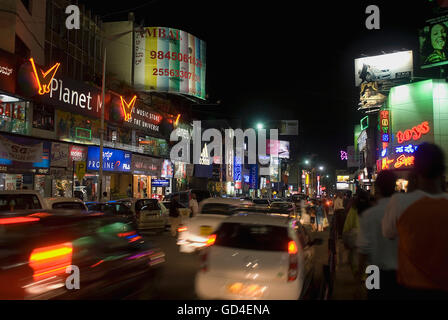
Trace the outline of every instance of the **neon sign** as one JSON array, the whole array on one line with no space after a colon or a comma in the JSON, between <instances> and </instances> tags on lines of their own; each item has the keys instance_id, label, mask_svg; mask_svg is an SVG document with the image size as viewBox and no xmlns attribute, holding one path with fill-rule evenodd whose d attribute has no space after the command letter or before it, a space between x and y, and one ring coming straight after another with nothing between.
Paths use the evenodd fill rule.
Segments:
<instances>
[{"instance_id":1,"label":"neon sign","mask_svg":"<svg viewBox=\"0 0 448 320\"><path fill-rule=\"evenodd\" d=\"M389 169L390 164L394 162L393 158L392 160L390 160L387 158L383 158L382 161L382 170L386 170Z\"/></svg>"},{"instance_id":2,"label":"neon sign","mask_svg":"<svg viewBox=\"0 0 448 320\"><path fill-rule=\"evenodd\" d=\"M60 65L60 63L56 63L55 65L45 72L41 69L39 69L40 73L38 72L34 62L33 58L28 59L30 60L36 80L39 87L39 92L38 90L39 95L43 95L50 92L50 89L52 81Z\"/></svg>"},{"instance_id":3,"label":"neon sign","mask_svg":"<svg viewBox=\"0 0 448 320\"><path fill-rule=\"evenodd\" d=\"M417 150L418 146L415 146L411 144L407 146L400 146L396 147L395 152L399 154L402 153L409 153L407 154L413 153Z\"/></svg>"},{"instance_id":4,"label":"neon sign","mask_svg":"<svg viewBox=\"0 0 448 320\"><path fill-rule=\"evenodd\" d=\"M420 124L416 126L415 125L412 129L408 129L403 132L402 131L398 131L396 135L397 137L398 143L403 143L403 142L411 140L411 139L415 141L419 140L422 136L422 135L426 134L430 131L430 127L428 123L428 121L425 121Z\"/></svg>"},{"instance_id":5,"label":"neon sign","mask_svg":"<svg viewBox=\"0 0 448 320\"><path fill-rule=\"evenodd\" d=\"M406 167L414 165L414 156L408 156L402 155L398 157L394 165L395 168L399 168L403 166L407 166Z\"/></svg>"},{"instance_id":6,"label":"neon sign","mask_svg":"<svg viewBox=\"0 0 448 320\"><path fill-rule=\"evenodd\" d=\"M341 155L341 160L348 160L348 155L346 151L340 151Z\"/></svg>"},{"instance_id":7,"label":"neon sign","mask_svg":"<svg viewBox=\"0 0 448 320\"><path fill-rule=\"evenodd\" d=\"M125 119L123 120L128 121L132 118L132 113L135 103L137 97L136 94L128 104L125 100L124 100L122 96L120 96L122 109L124 114Z\"/></svg>"}]
</instances>

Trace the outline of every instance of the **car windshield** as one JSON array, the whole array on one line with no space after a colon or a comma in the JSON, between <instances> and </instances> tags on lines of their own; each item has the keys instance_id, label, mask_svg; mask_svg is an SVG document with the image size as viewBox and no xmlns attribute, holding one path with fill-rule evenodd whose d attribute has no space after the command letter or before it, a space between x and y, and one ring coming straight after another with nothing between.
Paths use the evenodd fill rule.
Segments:
<instances>
[{"instance_id":1,"label":"car windshield","mask_svg":"<svg viewBox=\"0 0 448 320\"><path fill-rule=\"evenodd\" d=\"M269 204L269 201L264 199L255 199L252 201L256 204Z\"/></svg>"},{"instance_id":2,"label":"car windshield","mask_svg":"<svg viewBox=\"0 0 448 320\"><path fill-rule=\"evenodd\" d=\"M52 208L55 209L76 210L85 210L85 208L83 204L78 202L57 202L52 205Z\"/></svg>"},{"instance_id":3,"label":"car windshield","mask_svg":"<svg viewBox=\"0 0 448 320\"><path fill-rule=\"evenodd\" d=\"M238 207L237 206L223 203L210 203L206 204L202 207L201 214L208 214L227 215L233 215Z\"/></svg>"},{"instance_id":4,"label":"car windshield","mask_svg":"<svg viewBox=\"0 0 448 320\"><path fill-rule=\"evenodd\" d=\"M37 196L33 194L5 194L0 196L0 212L9 212L17 210L38 209L43 209Z\"/></svg>"},{"instance_id":5,"label":"car windshield","mask_svg":"<svg viewBox=\"0 0 448 320\"><path fill-rule=\"evenodd\" d=\"M271 203L271 208L280 209L290 209L292 208L292 204L288 203L273 203L272 205Z\"/></svg>"},{"instance_id":6,"label":"car windshield","mask_svg":"<svg viewBox=\"0 0 448 320\"><path fill-rule=\"evenodd\" d=\"M215 245L219 246L250 250L273 251L287 251L289 239L287 227L266 225L235 223L223 223L219 228L216 234L217 234Z\"/></svg>"},{"instance_id":7,"label":"car windshield","mask_svg":"<svg viewBox=\"0 0 448 320\"><path fill-rule=\"evenodd\" d=\"M158 201L155 199L146 199L144 200L138 200L135 205L135 207L136 211L147 210L157 210L159 209L158 205Z\"/></svg>"}]
</instances>

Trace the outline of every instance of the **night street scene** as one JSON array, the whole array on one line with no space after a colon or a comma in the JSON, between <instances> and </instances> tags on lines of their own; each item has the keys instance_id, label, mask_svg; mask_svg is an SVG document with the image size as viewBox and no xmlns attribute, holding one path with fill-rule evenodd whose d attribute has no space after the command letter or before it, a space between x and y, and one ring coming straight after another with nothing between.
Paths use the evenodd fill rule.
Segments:
<instances>
[{"instance_id":1,"label":"night street scene","mask_svg":"<svg viewBox=\"0 0 448 320\"><path fill-rule=\"evenodd\" d=\"M163 305L168 319L195 315L195 319L253 315L274 317L282 301L303 300L284 307L288 310L315 300L328 307L333 301L448 300L448 72L448 0L382 1L346 1L274 2L212 1L0 0L0 300L124 300L143 300L155 309Z\"/></svg>"}]
</instances>

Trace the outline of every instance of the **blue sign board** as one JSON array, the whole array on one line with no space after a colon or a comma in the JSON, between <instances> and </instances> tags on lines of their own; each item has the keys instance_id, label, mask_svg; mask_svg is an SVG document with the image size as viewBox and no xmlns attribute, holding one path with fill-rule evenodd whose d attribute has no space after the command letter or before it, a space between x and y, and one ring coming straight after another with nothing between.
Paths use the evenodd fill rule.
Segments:
<instances>
[{"instance_id":1,"label":"blue sign board","mask_svg":"<svg viewBox=\"0 0 448 320\"><path fill-rule=\"evenodd\" d=\"M235 155L234 160L234 173L233 180L236 182L241 182L242 180L242 169L241 160L237 157Z\"/></svg>"},{"instance_id":2,"label":"blue sign board","mask_svg":"<svg viewBox=\"0 0 448 320\"><path fill-rule=\"evenodd\" d=\"M251 164L249 168L250 171L249 178L250 189L258 189L258 165L256 164Z\"/></svg>"},{"instance_id":3,"label":"blue sign board","mask_svg":"<svg viewBox=\"0 0 448 320\"><path fill-rule=\"evenodd\" d=\"M103 148L103 171L131 172L131 157L132 153L120 150L105 148ZM87 170L99 170L100 164L99 158L100 148L98 147L88 147L87 164Z\"/></svg>"},{"instance_id":4,"label":"blue sign board","mask_svg":"<svg viewBox=\"0 0 448 320\"><path fill-rule=\"evenodd\" d=\"M151 186L154 187L168 187L170 183L171 182L167 179L152 179L151 182Z\"/></svg>"}]
</instances>

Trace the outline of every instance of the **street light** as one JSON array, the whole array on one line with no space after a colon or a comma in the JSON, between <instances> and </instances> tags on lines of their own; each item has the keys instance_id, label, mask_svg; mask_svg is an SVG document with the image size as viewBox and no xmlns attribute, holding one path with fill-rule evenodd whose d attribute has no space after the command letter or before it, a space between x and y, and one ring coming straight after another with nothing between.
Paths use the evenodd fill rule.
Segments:
<instances>
[{"instance_id":1,"label":"street light","mask_svg":"<svg viewBox=\"0 0 448 320\"><path fill-rule=\"evenodd\" d=\"M308 165L309 165L310 161L309 163L309 160L305 160L305 164Z\"/></svg>"},{"instance_id":2,"label":"street light","mask_svg":"<svg viewBox=\"0 0 448 320\"><path fill-rule=\"evenodd\" d=\"M321 165L319 168L320 171L323 171L324 169L323 165L322 167Z\"/></svg>"},{"instance_id":3,"label":"street light","mask_svg":"<svg viewBox=\"0 0 448 320\"><path fill-rule=\"evenodd\" d=\"M262 123L258 123L256 127L257 127L258 131L259 130L263 129L263 124Z\"/></svg>"}]
</instances>

